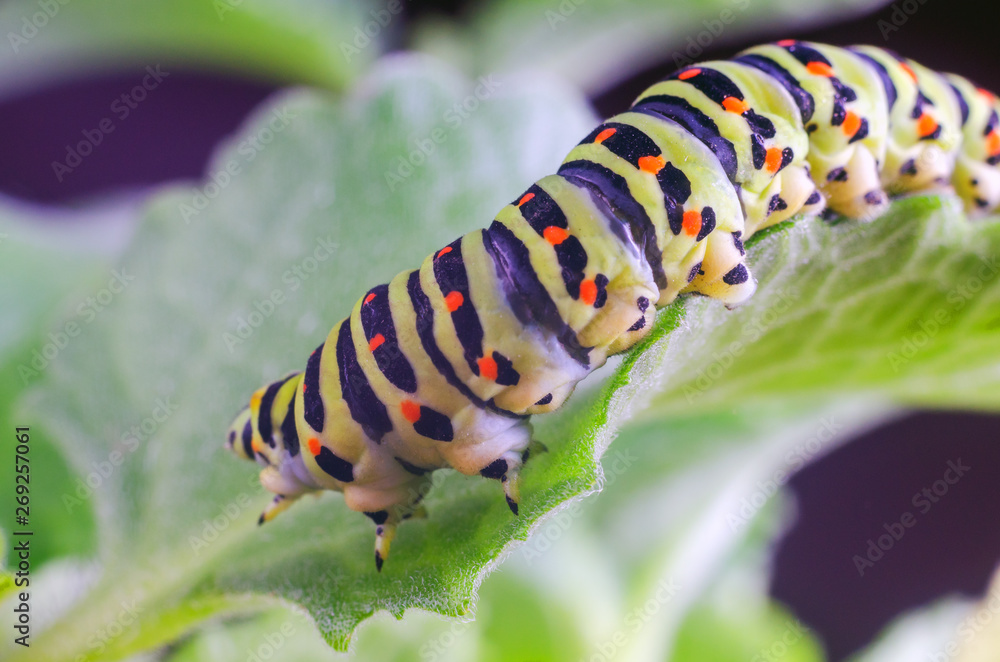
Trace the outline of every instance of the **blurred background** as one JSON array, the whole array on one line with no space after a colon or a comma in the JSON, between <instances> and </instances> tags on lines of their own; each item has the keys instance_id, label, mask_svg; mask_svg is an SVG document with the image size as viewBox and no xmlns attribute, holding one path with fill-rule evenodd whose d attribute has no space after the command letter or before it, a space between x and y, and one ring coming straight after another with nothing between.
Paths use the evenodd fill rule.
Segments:
<instances>
[{"instance_id":1,"label":"blurred background","mask_svg":"<svg viewBox=\"0 0 1000 662\"><path fill-rule=\"evenodd\" d=\"M246 55L255 49L210 33L181 35L188 27L161 17L161 9L134 4L135 45L110 28L96 38L109 40L107 51L88 43L87 25L61 25L59 12L47 19L54 34L43 43L24 34L24 8L43 12L42 3L6 3L0 10L8 52L0 70L8 81L0 85L0 192L14 203L29 203L57 222L73 224L76 211L95 209L127 219L163 184L203 177L212 151L269 97L291 86L337 87L342 72L283 61L262 44L258 60ZM1000 417L984 413L914 412L873 428L801 468L789 481L799 515L777 540L768 590L813 635L830 660L843 660L865 648L900 614L950 596L982 597L1000 556L996 508L1000 495ZM801 19L794 18L794 3L786 3L773 21L774 4L748 0L691 10L691 29L646 35L660 43L628 45L625 56L604 58L600 50L578 57L544 49L533 56L539 37L510 28L477 53L485 61L503 51L505 65L514 70L531 66L581 89L601 117L622 111L646 87L677 67L678 57L698 60L728 57L755 43L789 37L842 45L866 43L890 48L937 69L962 73L988 89L1000 89L996 32L1000 11L998 3L932 0L804 5ZM400 636L391 618L362 632L361 654L376 647L369 640L381 639L386 657L437 659L437 649L462 650L452 639L480 639L475 655L483 659L506 658L503 643L555 616L523 586L538 570L526 572L502 570L485 581L477 622L456 627L431 617L410 616L409 644L387 639ZM486 2L446 1L400 2L401 12L355 57L372 61L386 53L418 48L472 73L491 69L466 60L462 40L479 40L491 21L516 20ZM847 561L909 508L913 493L939 479L948 462L959 459L973 469L891 553L893 559L859 581L856 565ZM286 621L229 620L215 623L157 654L166 659L225 659L233 640L248 651L258 650L256 636ZM69 163L67 149L110 114L121 120L79 164L59 172L54 163ZM586 17L599 0L567 0L545 4L519 3L537 14L570 10ZM692 47L721 10L730 8L738 18L705 44ZM79 552L82 536L66 535L68 550L56 540L43 553L48 559ZM167 84L160 85L142 61L166 61ZM302 652L278 654L275 659L311 659L323 650L303 644ZM146 80L146 94L133 104L121 95ZM218 0L223 24L238 3ZM600 498L584 501L587 508L614 496L614 484ZM522 659L552 659L543 650L532 649ZM606 45L596 29L578 39ZM203 41L200 47L171 46L186 39ZM120 7L111 2L104 20L112 21ZM140 58L144 41L158 58ZM608 513L592 515L596 532ZM301 637L319 640L296 621ZM74 480L69 466L56 474ZM483 641L497 642L488 656ZM692 659L717 659L705 651ZM630 12L630 3L620 3L619 12ZM576 659L592 659L581 649ZM307 52L313 41L296 46ZM528 64L516 57L523 48ZM89 59L73 60L82 51Z\"/></svg>"}]
</instances>

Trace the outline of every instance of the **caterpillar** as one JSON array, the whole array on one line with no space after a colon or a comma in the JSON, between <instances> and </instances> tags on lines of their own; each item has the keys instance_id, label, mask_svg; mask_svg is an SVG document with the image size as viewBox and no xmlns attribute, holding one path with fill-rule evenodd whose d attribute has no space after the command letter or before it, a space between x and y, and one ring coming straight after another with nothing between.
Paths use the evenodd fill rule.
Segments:
<instances>
[{"instance_id":1,"label":"caterpillar","mask_svg":"<svg viewBox=\"0 0 1000 662\"><path fill-rule=\"evenodd\" d=\"M732 59L686 66L644 91L628 111L606 120L574 147L554 175L541 178L499 212L489 227L468 233L429 255L421 265L367 291L308 359L304 368L257 390L228 430L226 445L238 456L258 462L262 486L275 495L258 520L268 522L307 492L342 491L347 507L366 514L376 525L375 562L380 572L399 523L426 513L420 503L434 470L445 467L499 481L511 511L518 513L520 470L531 453L545 448L532 440L530 416L559 409L583 377L649 333L656 310L682 295L705 295L734 307L752 295L757 284L745 260L744 241L758 231L794 217L836 215L867 221L880 216L892 195L951 187L974 217L1000 205L1000 136L997 97L959 76L939 74L887 50L868 46L844 47L786 40L750 48Z\"/></svg>"}]
</instances>

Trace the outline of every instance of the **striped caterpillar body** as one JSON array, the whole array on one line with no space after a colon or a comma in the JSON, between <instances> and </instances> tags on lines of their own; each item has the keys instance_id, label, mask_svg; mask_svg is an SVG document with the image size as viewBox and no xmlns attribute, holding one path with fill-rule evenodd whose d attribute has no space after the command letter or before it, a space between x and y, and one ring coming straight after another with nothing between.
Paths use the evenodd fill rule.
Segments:
<instances>
[{"instance_id":1,"label":"striped caterpillar body","mask_svg":"<svg viewBox=\"0 0 1000 662\"><path fill-rule=\"evenodd\" d=\"M259 519L267 522L307 492L342 491L348 507L369 516L376 524L375 560L380 571L399 522L424 513L419 503L434 469L446 467L499 480L513 513L518 513L518 471L534 449L529 416L558 409L585 376L650 332L656 309L684 294L702 294L734 306L750 297L757 286L745 261L744 240L762 229L792 218L831 213L867 221L883 213L891 195L951 186L974 216L1000 205L1000 139L997 97L958 76L938 74L885 50L866 46L846 48L788 40L749 49L735 58L686 67L646 90L628 111L603 122L572 150L557 172L538 181L500 211L488 229L471 232L434 252L420 266L368 291L307 360L305 369L259 389L228 431L227 448L262 465L261 484L276 495Z\"/></svg>"}]
</instances>

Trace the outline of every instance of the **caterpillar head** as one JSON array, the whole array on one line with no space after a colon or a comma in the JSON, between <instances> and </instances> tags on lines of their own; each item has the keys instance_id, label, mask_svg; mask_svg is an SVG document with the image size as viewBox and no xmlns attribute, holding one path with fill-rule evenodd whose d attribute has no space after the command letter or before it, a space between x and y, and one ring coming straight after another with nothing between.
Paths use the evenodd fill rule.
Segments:
<instances>
[{"instance_id":1,"label":"caterpillar head","mask_svg":"<svg viewBox=\"0 0 1000 662\"><path fill-rule=\"evenodd\" d=\"M978 161L961 155L958 160L952 180L956 191L961 197L965 203L967 213L974 217L982 216L995 207L1000 203L1000 170L982 161Z\"/></svg>"},{"instance_id":2,"label":"caterpillar head","mask_svg":"<svg viewBox=\"0 0 1000 662\"><path fill-rule=\"evenodd\" d=\"M237 415L227 432L225 445L226 449L231 451L241 458L254 460L252 414L250 406L245 406Z\"/></svg>"},{"instance_id":3,"label":"caterpillar head","mask_svg":"<svg viewBox=\"0 0 1000 662\"><path fill-rule=\"evenodd\" d=\"M300 373L292 373L281 379L262 387L253 393L248 406L241 410L227 431L225 447L244 459L256 460L263 465L277 464L286 447L294 444L296 453L298 442L294 421L293 396L300 383Z\"/></svg>"}]
</instances>

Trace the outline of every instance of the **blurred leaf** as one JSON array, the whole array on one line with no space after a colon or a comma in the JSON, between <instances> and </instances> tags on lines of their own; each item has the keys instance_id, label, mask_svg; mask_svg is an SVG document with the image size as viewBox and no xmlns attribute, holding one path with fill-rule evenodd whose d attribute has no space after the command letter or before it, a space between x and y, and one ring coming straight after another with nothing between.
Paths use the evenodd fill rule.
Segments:
<instances>
[{"instance_id":1,"label":"blurred leaf","mask_svg":"<svg viewBox=\"0 0 1000 662\"><path fill-rule=\"evenodd\" d=\"M932 604L904 614L893 621L866 650L851 658L851 662L888 662L905 659L952 660L956 662L985 662L996 660L1000 644L1000 586L1000 572L995 572L985 596L977 600L964 596L949 596Z\"/></svg>"},{"instance_id":2,"label":"blurred leaf","mask_svg":"<svg viewBox=\"0 0 1000 662\"><path fill-rule=\"evenodd\" d=\"M503 74L525 70L544 70L568 80L592 94L605 90L638 70L670 59L679 65L702 59L706 51L722 48L753 36L768 35L778 38L834 20L846 20L888 3L884 0L809 0L794 2L786 0L686 0L667 2L658 0L495 0L482 2L460 22L437 18L418 25L416 46L463 66L473 76L488 72Z\"/></svg>"},{"instance_id":3,"label":"blurred leaf","mask_svg":"<svg viewBox=\"0 0 1000 662\"><path fill-rule=\"evenodd\" d=\"M894 662L898 660L966 660L955 656L962 642L968 639L960 634L959 626L969 615L974 603L966 598L950 597L938 601L931 605L909 611L897 617L876 637L875 642L859 653L850 658L850 662ZM983 659L995 659L996 648L991 656Z\"/></svg>"},{"instance_id":4,"label":"blurred leaf","mask_svg":"<svg viewBox=\"0 0 1000 662\"><path fill-rule=\"evenodd\" d=\"M481 588L475 621L446 620L435 614L414 610L401 622L384 614L373 617L359 630L351 648L350 658L361 662L411 662L418 659L442 662L475 660L483 662L576 661L583 653L579 636L565 610L548 595L518 573L498 572ZM274 609L257 616L210 623L174 648L163 662L245 662L256 654L260 660L338 660L344 657L334 653L318 633L307 615L292 609Z\"/></svg>"},{"instance_id":5,"label":"blurred leaf","mask_svg":"<svg viewBox=\"0 0 1000 662\"><path fill-rule=\"evenodd\" d=\"M381 576L371 562L372 526L330 492L300 505L262 530L253 525L266 500L253 467L222 451L221 434L254 387L301 364L360 293L491 215L557 162L594 121L579 97L550 82L517 86L505 79L468 84L420 57L390 59L344 103L307 92L281 97L255 115L246 134L270 121L276 138L251 161L240 156L237 137L219 153L212 171L234 173L193 190L175 190L156 198L122 266L135 281L46 375L46 385L25 409L86 463L122 453L123 462L96 492L105 577L85 604L39 637L32 652L44 659L82 654L111 660L167 641L210 616L294 601L308 609L327 641L343 649L357 623L380 609L397 616L414 607L449 615L469 614L480 582L515 540L524 540L543 516L572 506L569 499L594 492L605 480L598 461L624 421L669 383L668 396L655 396L646 416L660 421L683 410L734 409L765 395L802 404L792 396L831 397L855 391L860 376L878 374L866 396L876 402L886 395L994 407L998 395L981 392L996 377L1000 343L989 325L1000 286L985 282L952 317L961 330L942 330L891 380L872 359L886 344L977 273L983 256L997 255L1000 227L994 220L969 227L948 201L925 197L898 202L890 214L872 225L811 223L773 233L751 249L750 260L762 284L757 297L734 314L707 300L681 302L662 311L649 341L624 358L606 389L578 396L563 412L537 420L537 437L551 447L527 465L520 517L511 517L495 483L444 471L426 502L432 517L403 526ZM690 361L732 352L732 363L694 403L679 398L675 384L698 378ZM703 555L697 537L730 524L711 520L667 555L667 565ZM119 616L125 604L139 609L125 632L96 648L87 643ZM854 336L855 346L833 344L834 354L808 353L812 338ZM910 388L906 381L933 369L939 385L960 374L962 382L947 391L925 380ZM769 311L775 317L757 339L744 337L746 324ZM141 444L130 448L129 428L142 426ZM730 345L734 337L746 342L738 353ZM699 563L702 579L713 566Z\"/></svg>"},{"instance_id":6,"label":"blurred leaf","mask_svg":"<svg viewBox=\"0 0 1000 662\"><path fill-rule=\"evenodd\" d=\"M996 659L1000 646L1000 620L997 616L1000 612L1000 570L995 570L989 587L986 593L973 607L959 624L943 647L945 653L951 655L956 643L960 649L955 662L986 662Z\"/></svg>"},{"instance_id":7,"label":"blurred leaf","mask_svg":"<svg viewBox=\"0 0 1000 662\"><path fill-rule=\"evenodd\" d=\"M37 335L43 323L61 321L59 317L69 312L76 312L76 301L66 301L73 291L98 282L97 273L106 268L123 249L131 220L136 213L130 205L113 203L78 211L69 211L17 202L0 196L0 272L3 276L0 291L0 307L5 313L0 319L0 357L5 358L15 351L17 345Z\"/></svg>"},{"instance_id":8,"label":"blurred leaf","mask_svg":"<svg viewBox=\"0 0 1000 662\"><path fill-rule=\"evenodd\" d=\"M727 598L731 604L700 605L689 615L680 633L676 648L669 659L673 662L726 662L731 660L778 659L788 662L822 662L826 659L821 648L807 627L783 608L773 603L754 604L745 596L730 593Z\"/></svg>"},{"instance_id":9,"label":"blurred leaf","mask_svg":"<svg viewBox=\"0 0 1000 662\"><path fill-rule=\"evenodd\" d=\"M317 634L313 625L307 616L289 609L272 609L261 614L241 619L235 619L229 623L211 622L190 638L178 643L165 659L171 662L202 662L207 659L216 662L245 662L255 655L260 659L293 660L332 660L338 658Z\"/></svg>"},{"instance_id":10,"label":"blurred leaf","mask_svg":"<svg viewBox=\"0 0 1000 662\"><path fill-rule=\"evenodd\" d=\"M691 609L680 628L672 652L668 658L672 662L727 662L731 660L781 660L789 662L823 662L826 658L822 648L807 626L767 595L769 547L775 532L775 513L772 509L770 521L756 524L756 536L750 536L739 551L738 558L712 583L712 587Z\"/></svg>"},{"instance_id":11,"label":"blurred leaf","mask_svg":"<svg viewBox=\"0 0 1000 662\"><path fill-rule=\"evenodd\" d=\"M503 568L524 573L552 600L572 609L588 652L568 659L591 658L644 661L668 659L675 637L692 609L704 604L707 592L716 591L720 600L730 586L718 591L719 576L734 564L743 569L745 556L759 557L770 544L779 523L772 499L780 494L791 473L884 417L884 409L872 403L853 403L804 411L781 405L738 408L730 412L657 419L627 426L601 460L608 485L586 508L576 504L546 520ZM760 617L747 603L747 620Z\"/></svg>"},{"instance_id":12,"label":"blurred leaf","mask_svg":"<svg viewBox=\"0 0 1000 662\"><path fill-rule=\"evenodd\" d=\"M0 420L10 428L30 424L12 408L25 389L40 377L66 346L87 332L86 297L99 291L113 260L123 247L127 222L133 211L126 208L97 207L86 211L61 212L0 199L0 336ZM46 532L32 540L32 567L37 570L49 560L62 555L90 555L95 547L94 522L89 503L68 509L62 497L71 494L75 479L62 455L41 427L32 426L30 447L31 513L29 530ZM0 463L0 485L15 485L14 446L5 446L9 449ZM0 527L10 533L15 527L13 507L0 509ZM78 334L70 338L66 331Z\"/></svg>"},{"instance_id":13,"label":"blurred leaf","mask_svg":"<svg viewBox=\"0 0 1000 662\"><path fill-rule=\"evenodd\" d=\"M0 5L0 25L9 45L0 51L0 95L49 79L126 67L163 66L168 72L175 67L215 70L284 83L303 83L335 90L343 89L359 70L377 55L384 28L376 22L368 43L356 36L355 27L363 31L372 17L364 0L288 0L278 3L255 0L13 0ZM398 16L392 15L382 21L391 29ZM373 11L386 9L384 5L372 5Z\"/></svg>"}]
</instances>

